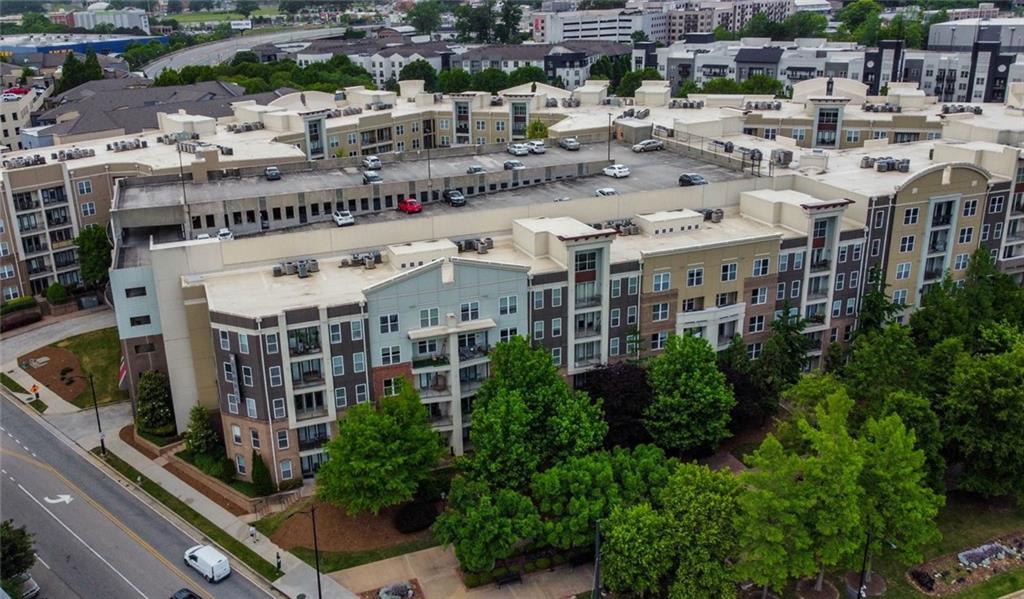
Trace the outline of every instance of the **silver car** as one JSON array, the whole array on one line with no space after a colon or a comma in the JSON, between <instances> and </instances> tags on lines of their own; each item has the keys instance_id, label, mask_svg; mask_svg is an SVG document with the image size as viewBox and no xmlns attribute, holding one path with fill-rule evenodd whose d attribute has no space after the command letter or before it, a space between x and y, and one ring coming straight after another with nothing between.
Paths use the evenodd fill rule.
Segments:
<instances>
[{"instance_id":1,"label":"silver car","mask_svg":"<svg viewBox=\"0 0 1024 599\"><path fill-rule=\"evenodd\" d=\"M632 146L632 151L639 153L643 152L661 150L665 149L662 141L651 139L646 139Z\"/></svg>"}]
</instances>

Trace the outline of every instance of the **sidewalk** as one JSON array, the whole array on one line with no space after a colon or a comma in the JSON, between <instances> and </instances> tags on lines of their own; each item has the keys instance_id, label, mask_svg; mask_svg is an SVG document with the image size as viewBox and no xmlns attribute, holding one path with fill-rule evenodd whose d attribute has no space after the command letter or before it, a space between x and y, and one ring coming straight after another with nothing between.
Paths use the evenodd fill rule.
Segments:
<instances>
[{"instance_id":1,"label":"sidewalk","mask_svg":"<svg viewBox=\"0 0 1024 599\"><path fill-rule=\"evenodd\" d=\"M39 398L48 406L44 416L75 413L81 411L78 407L65 400L48 388L44 386L18 366L18 362L14 361L4 365L3 369L6 374L25 389L30 391L34 384L38 386ZM12 393L25 403L32 400L31 394L16 393L12 391Z\"/></svg>"},{"instance_id":2,"label":"sidewalk","mask_svg":"<svg viewBox=\"0 0 1024 599\"><path fill-rule=\"evenodd\" d=\"M74 312L64 315L47 317L38 323L17 329L4 334L0 364L13 364L22 355L73 336L97 330L116 326L114 312L105 306Z\"/></svg>"},{"instance_id":3,"label":"sidewalk","mask_svg":"<svg viewBox=\"0 0 1024 599\"><path fill-rule=\"evenodd\" d=\"M214 524L235 538L244 542L264 559L273 564L279 552L282 558L282 569L286 574L271 584L290 598L298 597L301 593L310 598L317 596L316 573L312 567L279 547L257 532L255 544L249 539L249 524L230 513L173 475L156 462L148 459L114 434L106 435L106 445L108 449L148 478L184 502ZM323 588L323 597L331 599L357 599L353 593L325 574L321 580Z\"/></svg>"}]
</instances>

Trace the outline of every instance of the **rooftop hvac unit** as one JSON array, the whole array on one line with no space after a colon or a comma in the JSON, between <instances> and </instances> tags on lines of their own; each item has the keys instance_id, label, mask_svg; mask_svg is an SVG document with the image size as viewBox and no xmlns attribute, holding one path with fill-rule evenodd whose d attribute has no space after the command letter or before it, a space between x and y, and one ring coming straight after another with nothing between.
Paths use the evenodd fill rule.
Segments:
<instances>
[{"instance_id":1,"label":"rooftop hvac unit","mask_svg":"<svg viewBox=\"0 0 1024 599\"><path fill-rule=\"evenodd\" d=\"M637 111L636 116L637 119L643 119L650 115L650 110L646 108L644 108Z\"/></svg>"},{"instance_id":2,"label":"rooftop hvac unit","mask_svg":"<svg viewBox=\"0 0 1024 599\"><path fill-rule=\"evenodd\" d=\"M704 107L705 103L703 100L699 100L695 102L694 108L700 109Z\"/></svg>"},{"instance_id":3,"label":"rooftop hvac unit","mask_svg":"<svg viewBox=\"0 0 1024 599\"><path fill-rule=\"evenodd\" d=\"M488 250L486 246L484 245L478 245L477 252L479 254L487 254Z\"/></svg>"},{"instance_id":4,"label":"rooftop hvac unit","mask_svg":"<svg viewBox=\"0 0 1024 599\"><path fill-rule=\"evenodd\" d=\"M364 268L367 270L375 269L376 265L374 259L371 257L366 257L363 262Z\"/></svg>"},{"instance_id":5,"label":"rooftop hvac unit","mask_svg":"<svg viewBox=\"0 0 1024 599\"><path fill-rule=\"evenodd\" d=\"M775 164L784 166L790 164L793 160L793 152L789 150L775 148L771 152L771 162Z\"/></svg>"},{"instance_id":6,"label":"rooftop hvac unit","mask_svg":"<svg viewBox=\"0 0 1024 599\"><path fill-rule=\"evenodd\" d=\"M342 257L339 263L339 268L344 268L352 266L352 260L348 257Z\"/></svg>"},{"instance_id":7,"label":"rooftop hvac unit","mask_svg":"<svg viewBox=\"0 0 1024 599\"><path fill-rule=\"evenodd\" d=\"M297 263L297 273L299 278L305 278L309 277L308 264L303 260Z\"/></svg>"},{"instance_id":8,"label":"rooftop hvac unit","mask_svg":"<svg viewBox=\"0 0 1024 599\"><path fill-rule=\"evenodd\" d=\"M312 259L312 258L308 260L308 268L311 273L319 272L319 264L317 259Z\"/></svg>"},{"instance_id":9,"label":"rooftop hvac unit","mask_svg":"<svg viewBox=\"0 0 1024 599\"><path fill-rule=\"evenodd\" d=\"M284 276L285 272L284 268L280 265L275 265L273 268L273 276L275 277L279 277Z\"/></svg>"},{"instance_id":10,"label":"rooftop hvac unit","mask_svg":"<svg viewBox=\"0 0 1024 599\"><path fill-rule=\"evenodd\" d=\"M772 105L773 110L780 110L783 104L779 101L774 101Z\"/></svg>"},{"instance_id":11,"label":"rooftop hvac unit","mask_svg":"<svg viewBox=\"0 0 1024 599\"><path fill-rule=\"evenodd\" d=\"M732 153L735 147L733 142L729 141L728 141L724 143L724 148L723 148L725 153Z\"/></svg>"},{"instance_id":12,"label":"rooftop hvac unit","mask_svg":"<svg viewBox=\"0 0 1024 599\"><path fill-rule=\"evenodd\" d=\"M899 172L908 173L910 168L910 159L901 159L898 164L898 168Z\"/></svg>"},{"instance_id":13,"label":"rooftop hvac unit","mask_svg":"<svg viewBox=\"0 0 1024 599\"><path fill-rule=\"evenodd\" d=\"M723 220L724 216L724 212L721 208L713 210L711 218L711 222L715 223L719 223Z\"/></svg>"},{"instance_id":14,"label":"rooftop hvac unit","mask_svg":"<svg viewBox=\"0 0 1024 599\"><path fill-rule=\"evenodd\" d=\"M889 161L883 159L876 162L875 167L877 172L888 172L890 169L890 165Z\"/></svg>"},{"instance_id":15,"label":"rooftop hvac unit","mask_svg":"<svg viewBox=\"0 0 1024 599\"><path fill-rule=\"evenodd\" d=\"M980 106L976 106L972 107L972 112L977 115L981 115L983 112L983 108Z\"/></svg>"},{"instance_id":16,"label":"rooftop hvac unit","mask_svg":"<svg viewBox=\"0 0 1024 599\"><path fill-rule=\"evenodd\" d=\"M860 168L869 168L873 166L873 160L868 156L863 156L860 162Z\"/></svg>"},{"instance_id":17,"label":"rooftop hvac unit","mask_svg":"<svg viewBox=\"0 0 1024 599\"><path fill-rule=\"evenodd\" d=\"M293 261L288 261L284 263L285 271L286 275L292 275L297 274L298 270L298 265Z\"/></svg>"}]
</instances>

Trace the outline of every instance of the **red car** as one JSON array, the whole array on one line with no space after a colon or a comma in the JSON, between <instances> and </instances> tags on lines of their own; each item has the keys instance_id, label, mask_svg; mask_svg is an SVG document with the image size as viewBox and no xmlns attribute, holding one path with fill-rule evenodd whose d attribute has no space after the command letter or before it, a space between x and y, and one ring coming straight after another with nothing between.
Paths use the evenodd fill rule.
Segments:
<instances>
[{"instance_id":1,"label":"red car","mask_svg":"<svg viewBox=\"0 0 1024 599\"><path fill-rule=\"evenodd\" d=\"M418 213L422 211L422 205L419 200L412 198L404 198L399 200L397 208L399 211L409 214Z\"/></svg>"}]
</instances>

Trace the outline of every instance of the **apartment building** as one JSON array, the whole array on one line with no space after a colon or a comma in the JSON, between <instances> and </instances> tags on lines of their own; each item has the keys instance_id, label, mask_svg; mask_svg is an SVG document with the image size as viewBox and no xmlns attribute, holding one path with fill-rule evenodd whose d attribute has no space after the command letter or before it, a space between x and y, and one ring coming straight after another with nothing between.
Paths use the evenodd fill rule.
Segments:
<instances>
[{"instance_id":1,"label":"apartment building","mask_svg":"<svg viewBox=\"0 0 1024 599\"><path fill-rule=\"evenodd\" d=\"M5 90L0 105L0 148L7 150L18 150L23 148L19 137L22 129L31 126L31 114L41 107L46 97L52 92L52 87L44 89L15 87Z\"/></svg>"},{"instance_id":2,"label":"apartment building","mask_svg":"<svg viewBox=\"0 0 1024 599\"><path fill-rule=\"evenodd\" d=\"M139 29L148 34L150 33L150 25L146 10L129 7L121 9L112 9L110 3L104 2L96 2L91 4L83 11L60 11L48 14L48 19L52 22L70 27L91 30L102 24L108 24L117 29Z\"/></svg>"},{"instance_id":3,"label":"apartment building","mask_svg":"<svg viewBox=\"0 0 1024 599\"><path fill-rule=\"evenodd\" d=\"M970 52L976 42L997 42L1004 53L1024 53L1024 17L1009 17L1007 18L972 18L939 23L930 27L927 46L929 50L943 52Z\"/></svg>"},{"instance_id":4,"label":"apartment building","mask_svg":"<svg viewBox=\"0 0 1024 599\"><path fill-rule=\"evenodd\" d=\"M631 50L630 45L596 40L572 40L554 44L491 45L475 48L452 58L452 68L460 68L470 73L476 73L485 69L494 68L510 73L519 68L531 66L543 69L550 81L561 81L567 89L574 89L583 85L590 77L590 67L603 56L613 58L630 54Z\"/></svg>"},{"instance_id":5,"label":"apartment building","mask_svg":"<svg viewBox=\"0 0 1024 599\"><path fill-rule=\"evenodd\" d=\"M732 31L740 31L755 14L764 13L771 21L780 22L792 14L794 5L791 0L688 0L684 2L677 2L667 9L669 17L669 42L681 41L687 34L712 32L719 27Z\"/></svg>"},{"instance_id":6,"label":"apartment building","mask_svg":"<svg viewBox=\"0 0 1024 599\"><path fill-rule=\"evenodd\" d=\"M553 12L535 12L532 16L532 31L534 41L545 43L558 43L569 40L600 40L624 43L630 43L634 32L639 31L644 32L649 40L664 43L668 41L669 20L667 12L618 9L596 10Z\"/></svg>"},{"instance_id":7,"label":"apartment building","mask_svg":"<svg viewBox=\"0 0 1024 599\"><path fill-rule=\"evenodd\" d=\"M1003 102L1010 83L1024 81L1024 53L1006 53L997 41L980 41L975 43L969 51L957 52L932 51L920 52L908 52L904 61L903 80L917 82L922 90L944 102Z\"/></svg>"}]
</instances>

